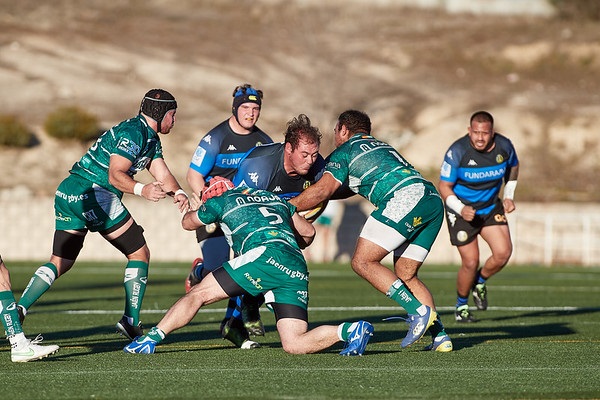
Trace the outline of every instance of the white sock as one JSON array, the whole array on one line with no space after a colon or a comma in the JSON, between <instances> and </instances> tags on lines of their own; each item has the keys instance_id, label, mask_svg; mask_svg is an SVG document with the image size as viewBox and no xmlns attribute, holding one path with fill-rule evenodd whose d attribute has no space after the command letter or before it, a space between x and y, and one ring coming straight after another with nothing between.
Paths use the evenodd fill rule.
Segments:
<instances>
[{"instance_id":1,"label":"white sock","mask_svg":"<svg viewBox=\"0 0 600 400\"><path fill-rule=\"evenodd\" d=\"M24 333L22 332L17 334L16 334L9 337L8 338L12 348L17 348L22 346L27 340Z\"/></svg>"}]
</instances>

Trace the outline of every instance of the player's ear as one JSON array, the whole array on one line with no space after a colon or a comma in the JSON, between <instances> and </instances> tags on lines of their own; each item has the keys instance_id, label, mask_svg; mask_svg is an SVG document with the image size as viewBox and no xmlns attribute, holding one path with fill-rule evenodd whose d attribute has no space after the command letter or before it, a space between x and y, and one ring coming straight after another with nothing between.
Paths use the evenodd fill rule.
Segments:
<instances>
[{"instance_id":1,"label":"player's ear","mask_svg":"<svg viewBox=\"0 0 600 400\"><path fill-rule=\"evenodd\" d=\"M340 132L339 133L342 138L347 139L351 136L350 133L349 129L344 125L342 124L340 128Z\"/></svg>"},{"instance_id":2,"label":"player's ear","mask_svg":"<svg viewBox=\"0 0 600 400\"><path fill-rule=\"evenodd\" d=\"M292 153L293 151L293 149L291 143L287 142L285 144L285 152L288 153Z\"/></svg>"}]
</instances>

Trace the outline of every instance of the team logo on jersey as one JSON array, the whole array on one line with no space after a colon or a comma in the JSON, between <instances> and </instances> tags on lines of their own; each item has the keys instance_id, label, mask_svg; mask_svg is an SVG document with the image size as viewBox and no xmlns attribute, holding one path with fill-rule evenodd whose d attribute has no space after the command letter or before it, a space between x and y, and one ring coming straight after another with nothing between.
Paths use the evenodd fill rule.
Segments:
<instances>
[{"instance_id":1,"label":"team logo on jersey","mask_svg":"<svg viewBox=\"0 0 600 400\"><path fill-rule=\"evenodd\" d=\"M264 144L260 141L258 141L257 143L256 141L255 147L257 147L262 145Z\"/></svg>"},{"instance_id":2,"label":"team logo on jersey","mask_svg":"<svg viewBox=\"0 0 600 400\"><path fill-rule=\"evenodd\" d=\"M206 154L206 150L201 147L199 145L193 155L191 163L199 167L201 165L204 158Z\"/></svg>"},{"instance_id":3,"label":"team logo on jersey","mask_svg":"<svg viewBox=\"0 0 600 400\"><path fill-rule=\"evenodd\" d=\"M456 236L459 242L465 242L468 238L468 234L463 230L462 230L458 232Z\"/></svg>"},{"instance_id":4,"label":"team logo on jersey","mask_svg":"<svg viewBox=\"0 0 600 400\"><path fill-rule=\"evenodd\" d=\"M446 155L449 159L453 159L453 155L452 150L449 150L446 154Z\"/></svg>"},{"instance_id":5,"label":"team logo on jersey","mask_svg":"<svg viewBox=\"0 0 600 400\"><path fill-rule=\"evenodd\" d=\"M249 173L248 173L250 180L256 185L258 185L259 174L256 172L251 172Z\"/></svg>"},{"instance_id":6,"label":"team logo on jersey","mask_svg":"<svg viewBox=\"0 0 600 400\"><path fill-rule=\"evenodd\" d=\"M422 217L420 216L418 217L413 217L413 221L412 226L415 227L416 227L422 224Z\"/></svg>"},{"instance_id":7,"label":"team logo on jersey","mask_svg":"<svg viewBox=\"0 0 600 400\"><path fill-rule=\"evenodd\" d=\"M278 185L279 186L276 186L273 190L274 193L281 192L282 192L282 188Z\"/></svg>"},{"instance_id":8,"label":"team logo on jersey","mask_svg":"<svg viewBox=\"0 0 600 400\"><path fill-rule=\"evenodd\" d=\"M211 144L211 135L206 135L203 139L203 141L209 144Z\"/></svg>"},{"instance_id":9,"label":"team logo on jersey","mask_svg":"<svg viewBox=\"0 0 600 400\"><path fill-rule=\"evenodd\" d=\"M445 178L449 178L451 174L452 167L451 166L448 162L444 161L441 168L441 176Z\"/></svg>"},{"instance_id":10,"label":"team logo on jersey","mask_svg":"<svg viewBox=\"0 0 600 400\"><path fill-rule=\"evenodd\" d=\"M307 189L311 184L311 182L309 181L305 181L307 182L304 182L303 186L303 190Z\"/></svg>"},{"instance_id":11,"label":"team logo on jersey","mask_svg":"<svg viewBox=\"0 0 600 400\"><path fill-rule=\"evenodd\" d=\"M237 151L237 148L232 144L230 144L227 149L227 151Z\"/></svg>"},{"instance_id":12,"label":"team logo on jersey","mask_svg":"<svg viewBox=\"0 0 600 400\"><path fill-rule=\"evenodd\" d=\"M467 164L469 166L476 166L478 165L477 162L472 159L470 159Z\"/></svg>"},{"instance_id":13,"label":"team logo on jersey","mask_svg":"<svg viewBox=\"0 0 600 400\"><path fill-rule=\"evenodd\" d=\"M496 157L496 162L499 164L503 162L504 162L504 157L500 154L499 153Z\"/></svg>"}]
</instances>

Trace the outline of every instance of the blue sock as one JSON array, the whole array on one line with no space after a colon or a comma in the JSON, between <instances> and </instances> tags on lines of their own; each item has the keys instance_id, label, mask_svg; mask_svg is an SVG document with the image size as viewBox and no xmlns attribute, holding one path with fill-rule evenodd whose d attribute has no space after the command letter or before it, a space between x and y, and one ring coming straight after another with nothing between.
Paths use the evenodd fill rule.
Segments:
<instances>
[{"instance_id":1,"label":"blue sock","mask_svg":"<svg viewBox=\"0 0 600 400\"><path fill-rule=\"evenodd\" d=\"M232 317L242 320L241 308L242 310L242 296L238 296L236 299L236 306L232 313Z\"/></svg>"},{"instance_id":2,"label":"blue sock","mask_svg":"<svg viewBox=\"0 0 600 400\"><path fill-rule=\"evenodd\" d=\"M456 308L461 307L459 306L467 305L468 303L468 297L462 297L458 296L457 299Z\"/></svg>"},{"instance_id":3,"label":"blue sock","mask_svg":"<svg viewBox=\"0 0 600 400\"><path fill-rule=\"evenodd\" d=\"M237 297L229 299L226 310L225 319L229 319L232 317L242 320L241 314L242 300L242 296L237 296Z\"/></svg>"},{"instance_id":4,"label":"blue sock","mask_svg":"<svg viewBox=\"0 0 600 400\"><path fill-rule=\"evenodd\" d=\"M485 283L487 279L482 277L481 274L481 269L479 269L477 273L476 282L476 284L483 284Z\"/></svg>"},{"instance_id":5,"label":"blue sock","mask_svg":"<svg viewBox=\"0 0 600 400\"><path fill-rule=\"evenodd\" d=\"M192 275L199 281L203 279L203 275L204 265L203 263L199 263L192 271Z\"/></svg>"}]
</instances>

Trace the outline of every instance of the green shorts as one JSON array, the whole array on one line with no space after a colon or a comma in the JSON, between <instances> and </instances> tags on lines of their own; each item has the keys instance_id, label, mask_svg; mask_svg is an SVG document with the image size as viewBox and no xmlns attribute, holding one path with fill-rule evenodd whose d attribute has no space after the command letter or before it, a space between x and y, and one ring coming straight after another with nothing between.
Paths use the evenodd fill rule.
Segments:
<instances>
[{"instance_id":1,"label":"green shorts","mask_svg":"<svg viewBox=\"0 0 600 400\"><path fill-rule=\"evenodd\" d=\"M434 243L443 222L444 209L442 201L434 186L429 183L417 183L401 188L372 212L363 229L360 236L369 240L390 251L395 250L406 243L418 246L428 252Z\"/></svg>"},{"instance_id":2,"label":"green shorts","mask_svg":"<svg viewBox=\"0 0 600 400\"><path fill-rule=\"evenodd\" d=\"M223 267L233 280L246 291L254 296L265 292L265 302L295 305L306 310L308 306L308 269L302 254L289 251L283 246L270 244L257 247L225 263Z\"/></svg>"},{"instance_id":3,"label":"green shorts","mask_svg":"<svg viewBox=\"0 0 600 400\"><path fill-rule=\"evenodd\" d=\"M55 212L55 230L76 230L86 228L93 232L107 230L122 221L130 215L118 195L84 178L71 174L61 182L56 191L54 204Z\"/></svg>"}]
</instances>

